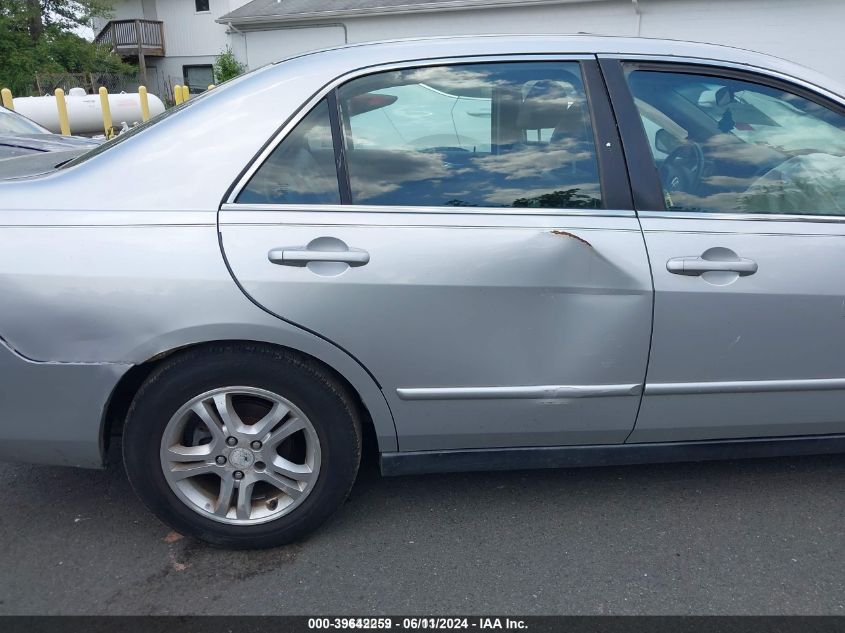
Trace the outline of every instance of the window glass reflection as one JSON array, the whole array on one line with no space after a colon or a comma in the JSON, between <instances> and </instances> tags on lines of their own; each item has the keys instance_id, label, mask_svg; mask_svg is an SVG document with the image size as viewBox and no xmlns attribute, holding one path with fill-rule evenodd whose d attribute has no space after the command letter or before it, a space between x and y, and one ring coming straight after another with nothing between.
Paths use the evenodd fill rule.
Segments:
<instances>
[{"instance_id":1,"label":"window glass reflection","mask_svg":"<svg viewBox=\"0 0 845 633\"><path fill-rule=\"evenodd\" d=\"M325 100L317 105L277 147L237 198L237 202L251 204L340 204L340 198L328 106Z\"/></svg>"},{"instance_id":2,"label":"window glass reflection","mask_svg":"<svg viewBox=\"0 0 845 633\"><path fill-rule=\"evenodd\" d=\"M845 116L801 97L762 85L733 79L691 74L650 71L632 71L628 78L663 186L668 210L788 214L845 214Z\"/></svg>"},{"instance_id":3,"label":"window glass reflection","mask_svg":"<svg viewBox=\"0 0 845 633\"><path fill-rule=\"evenodd\" d=\"M557 63L507 63L430 67L377 74L350 82L340 89L353 203L360 204L410 206L596 208L602 207L596 154L580 68L576 62Z\"/></svg>"}]
</instances>

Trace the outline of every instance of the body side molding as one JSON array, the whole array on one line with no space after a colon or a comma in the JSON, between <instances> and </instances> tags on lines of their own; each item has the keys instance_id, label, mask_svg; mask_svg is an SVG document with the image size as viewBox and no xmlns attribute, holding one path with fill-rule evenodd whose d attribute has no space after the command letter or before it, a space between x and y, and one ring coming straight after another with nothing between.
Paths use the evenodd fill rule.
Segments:
<instances>
[{"instance_id":1,"label":"body side molding","mask_svg":"<svg viewBox=\"0 0 845 633\"><path fill-rule=\"evenodd\" d=\"M672 395L693 394L744 393L806 391L817 391L845 389L845 378L831 378L827 379L764 380L760 381L728 381L706 382L672 383L647 383L645 389L645 395Z\"/></svg>"},{"instance_id":2,"label":"body side molding","mask_svg":"<svg viewBox=\"0 0 845 633\"><path fill-rule=\"evenodd\" d=\"M447 400L508 399L559 399L626 396L640 395L642 387L640 383L628 384L596 385L550 385L528 386L488 387L407 388L397 388L397 394L401 400Z\"/></svg>"}]
</instances>

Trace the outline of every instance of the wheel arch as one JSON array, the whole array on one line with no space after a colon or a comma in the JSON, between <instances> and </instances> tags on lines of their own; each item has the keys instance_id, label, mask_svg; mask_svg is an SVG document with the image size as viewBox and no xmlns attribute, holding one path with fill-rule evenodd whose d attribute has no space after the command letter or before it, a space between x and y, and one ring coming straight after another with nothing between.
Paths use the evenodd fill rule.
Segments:
<instances>
[{"instance_id":1,"label":"wheel arch","mask_svg":"<svg viewBox=\"0 0 845 633\"><path fill-rule=\"evenodd\" d=\"M149 356L139 355L143 360L135 361L130 369L123 374L113 388L104 412L101 441L104 458L107 453L111 439L121 434L126 415L135 396L146 379L162 362L176 354L221 344L238 345L260 345L292 352L317 363L335 376L347 388L359 407L362 421L366 432L370 431L374 433L380 452L396 451L398 446L395 426L390 408L376 380L355 360L340 350L326 343L326 350L321 353L320 345L310 345L308 349L252 336L247 338L219 338L198 340L170 346Z\"/></svg>"}]
</instances>

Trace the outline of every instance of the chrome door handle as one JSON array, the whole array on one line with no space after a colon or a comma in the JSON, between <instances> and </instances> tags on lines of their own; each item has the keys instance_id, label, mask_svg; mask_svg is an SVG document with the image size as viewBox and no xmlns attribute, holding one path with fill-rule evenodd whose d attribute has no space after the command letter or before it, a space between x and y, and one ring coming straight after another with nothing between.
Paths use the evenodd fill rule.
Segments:
<instances>
[{"instance_id":1,"label":"chrome door handle","mask_svg":"<svg viewBox=\"0 0 845 633\"><path fill-rule=\"evenodd\" d=\"M666 267L669 272L675 274L693 276L699 276L708 272L720 271L737 273L741 276L747 276L756 273L759 265L751 259L739 258L733 261L729 260L708 260L701 257L679 257L668 260Z\"/></svg>"},{"instance_id":2,"label":"chrome door handle","mask_svg":"<svg viewBox=\"0 0 845 633\"><path fill-rule=\"evenodd\" d=\"M272 249L268 254L268 260L274 264L292 266L305 266L310 263L317 262L345 263L352 267L363 266L370 262L370 256L368 252L358 249L343 251L332 251L310 250L299 247Z\"/></svg>"}]
</instances>

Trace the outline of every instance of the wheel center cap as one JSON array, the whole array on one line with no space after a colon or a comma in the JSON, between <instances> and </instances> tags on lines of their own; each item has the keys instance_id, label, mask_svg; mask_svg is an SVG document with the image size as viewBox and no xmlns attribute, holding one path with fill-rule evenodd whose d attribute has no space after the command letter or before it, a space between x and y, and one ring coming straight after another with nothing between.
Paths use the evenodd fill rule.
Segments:
<instances>
[{"instance_id":1,"label":"wheel center cap","mask_svg":"<svg viewBox=\"0 0 845 633\"><path fill-rule=\"evenodd\" d=\"M252 466L255 460L255 459L251 451L241 448L235 448L230 454L229 463L237 468L248 468Z\"/></svg>"}]
</instances>

